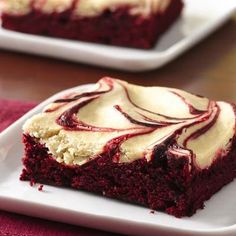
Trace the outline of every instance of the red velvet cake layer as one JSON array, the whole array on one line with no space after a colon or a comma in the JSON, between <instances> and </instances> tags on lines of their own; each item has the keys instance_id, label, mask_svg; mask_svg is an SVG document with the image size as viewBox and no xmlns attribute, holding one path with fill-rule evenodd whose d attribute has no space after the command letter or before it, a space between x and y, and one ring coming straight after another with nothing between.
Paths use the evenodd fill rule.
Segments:
<instances>
[{"instance_id":1,"label":"red velvet cake layer","mask_svg":"<svg viewBox=\"0 0 236 236\"><path fill-rule=\"evenodd\" d=\"M14 15L6 13L3 13L2 18L2 24L4 28L12 30L26 33L71 39L104 44L130 47L148 49L153 47L158 39L170 26L177 19L181 12L183 7L183 4L181 0L172 0L171 3L163 13L150 14L147 18L141 15L131 15L129 12L129 8L125 7L117 8L115 11L105 10L101 15L93 17L80 17L76 18L72 17L73 8L74 6L64 12L47 14L35 9L25 15Z\"/></svg>"},{"instance_id":2,"label":"red velvet cake layer","mask_svg":"<svg viewBox=\"0 0 236 236\"><path fill-rule=\"evenodd\" d=\"M193 215L198 208L203 208L205 200L208 200L213 194L219 190L226 184L232 181L236 176L236 141L233 142L231 151L226 156L219 158L208 168L201 170L191 165L191 172L189 168L189 160L184 157L176 159L176 157L168 153L169 146L177 144L165 143L155 151L154 158L148 162L144 159L140 159L129 163L114 163L112 160L117 150L113 150L81 166L71 166L58 163L48 152L48 150L35 139L28 135L24 135L25 155L23 162L25 167L21 176L21 180L28 180L34 182L70 187L77 189L85 190L113 198L143 205L155 210L159 210L178 217Z\"/></svg>"}]
</instances>

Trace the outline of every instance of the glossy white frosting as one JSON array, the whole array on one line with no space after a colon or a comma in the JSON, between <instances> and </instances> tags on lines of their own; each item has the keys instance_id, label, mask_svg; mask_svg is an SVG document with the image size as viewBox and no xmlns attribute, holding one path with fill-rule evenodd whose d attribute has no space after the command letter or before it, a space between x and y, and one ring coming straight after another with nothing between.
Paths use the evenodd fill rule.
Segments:
<instances>
[{"instance_id":1,"label":"glossy white frosting","mask_svg":"<svg viewBox=\"0 0 236 236\"><path fill-rule=\"evenodd\" d=\"M0 0L4 3L5 7L4 6L4 11L12 14L26 14L30 12L34 8L46 13L61 12L71 8L73 3L75 2L75 7L73 13L75 16L84 17L91 17L99 15L106 9L113 11L117 8L121 6L126 6L130 7L130 13L133 14L149 15L149 14L157 12L163 12L167 8L170 3L170 0L80 0L76 1L72 0Z\"/></svg>"},{"instance_id":2,"label":"glossy white frosting","mask_svg":"<svg viewBox=\"0 0 236 236\"><path fill-rule=\"evenodd\" d=\"M103 153L105 147L109 147L108 142L116 138L126 135L126 137L120 144L118 148L119 152L119 158L112 161L121 163L130 162L142 158L146 158L149 162L153 156L153 150L168 139L173 140L176 144L167 148L167 151L177 156L185 156L199 168L207 168L218 156L228 152L230 148L231 141L235 134L235 114L231 104L223 102L215 102L203 97L196 96L181 90L171 88L157 87L145 87L129 84L123 81L105 78L98 82L90 92L104 92L100 94L91 94L88 96L83 96L73 101L63 101L51 104L46 108L45 112L36 115L27 121L23 128L25 133L37 138L42 143L46 145L58 162L74 165L81 165ZM85 104L77 111L73 113L72 120L76 126L65 127L58 120L59 116L66 114L77 106L81 106L81 104ZM72 94L69 99L76 95Z\"/></svg>"}]
</instances>

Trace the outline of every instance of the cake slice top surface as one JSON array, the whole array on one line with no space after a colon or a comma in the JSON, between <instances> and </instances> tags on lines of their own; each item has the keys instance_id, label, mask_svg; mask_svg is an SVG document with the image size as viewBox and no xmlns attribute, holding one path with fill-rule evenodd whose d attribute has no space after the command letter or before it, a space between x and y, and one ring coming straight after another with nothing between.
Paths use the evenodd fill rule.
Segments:
<instances>
[{"instance_id":1,"label":"cake slice top surface","mask_svg":"<svg viewBox=\"0 0 236 236\"><path fill-rule=\"evenodd\" d=\"M4 7L4 11L13 14L28 14L32 9L36 9L46 13L58 12L62 12L69 9L73 9L73 13L75 16L88 17L92 17L97 16L103 13L107 9L113 11L120 7L126 7L130 8L130 14L137 15L142 15L146 16L152 14L150 13L163 12L168 7L172 0L0 0L0 2Z\"/></svg>"},{"instance_id":2,"label":"cake slice top surface","mask_svg":"<svg viewBox=\"0 0 236 236\"><path fill-rule=\"evenodd\" d=\"M70 94L59 100L47 106L43 112L34 116L26 122L23 128L24 133L36 138L49 149L49 151L58 162L73 165L81 165L104 153L116 150L116 154L112 157L114 162L123 163L128 163L138 159L144 158L149 162L154 156L155 150L166 144L166 153L176 157L186 157L190 164L202 169L209 167L217 157L225 154L230 150L235 133L235 118L234 105L224 102L218 102L177 89L161 87L144 87L131 84L123 81L106 77L102 79L87 92Z\"/></svg>"}]
</instances>

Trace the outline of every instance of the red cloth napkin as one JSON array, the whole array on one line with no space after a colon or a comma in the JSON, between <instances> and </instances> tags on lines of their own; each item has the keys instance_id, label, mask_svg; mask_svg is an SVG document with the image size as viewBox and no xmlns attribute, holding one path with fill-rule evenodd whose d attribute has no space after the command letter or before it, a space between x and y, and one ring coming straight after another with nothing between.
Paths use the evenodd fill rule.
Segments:
<instances>
[{"instance_id":1,"label":"red cloth napkin","mask_svg":"<svg viewBox=\"0 0 236 236\"><path fill-rule=\"evenodd\" d=\"M59 223L41 219L10 213L4 211L0 211L0 236L71 236L75 235L80 236L99 236L118 235L118 234L103 232L101 231L74 226L67 224ZM36 103L30 102L11 101L9 100L0 99L0 132L20 117L25 113L36 105Z\"/></svg>"},{"instance_id":2,"label":"red cloth napkin","mask_svg":"<svg viewBox=\"0 0 236 236\"><path fill-rule=\"evenodd\" d=\"M12 123L22 116L24 114L35 106L37 105L37 103L31 102L23 102L0 99L0 131L1 131L6 128Z\"/></svg>"}]
</instances>

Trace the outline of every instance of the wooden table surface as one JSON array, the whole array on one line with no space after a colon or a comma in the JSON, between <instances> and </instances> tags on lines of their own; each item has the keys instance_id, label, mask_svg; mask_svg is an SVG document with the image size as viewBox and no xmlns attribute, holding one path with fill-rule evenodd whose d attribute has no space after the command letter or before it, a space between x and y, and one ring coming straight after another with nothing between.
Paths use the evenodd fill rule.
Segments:
<instances>
[{"instance_id":1,"label":"wooden table surface","mask_svg":"<svg viewBox=\"0 0 236 236\"><path fill-rule=\"evenodd\" d=\"M12 52L0 50L0 97L3 98L40 101L61 90L74 86L87 83L95 82L103 76L107 75L143 85L154 85L176 87L207 96L214 99L232 101L236 102L236 15L213 34L202 42L173 62L160 69L149 72L141 73L130 73L68 62Z\"/></svg>"}]
</instances>

